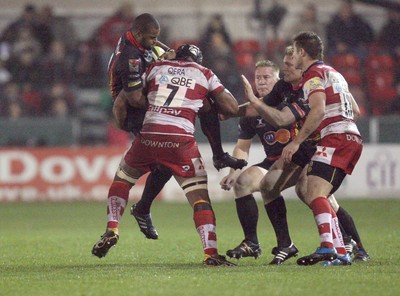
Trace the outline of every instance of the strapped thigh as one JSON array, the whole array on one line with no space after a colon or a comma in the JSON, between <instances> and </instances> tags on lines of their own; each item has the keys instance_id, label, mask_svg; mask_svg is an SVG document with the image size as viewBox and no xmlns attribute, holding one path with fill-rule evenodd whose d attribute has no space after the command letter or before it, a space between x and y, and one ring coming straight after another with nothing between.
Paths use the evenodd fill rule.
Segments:
<instances>
[{"instance_id":1,"label":"strapped thigh","mask_svg":"<svg viewBox=\"0 0 400 296\"><path fill-rule=\"evenodd\" d=\"M207 190L207 176L200 176L198 177L186 178L180 185L185 194L195 190L199 190L202 189Z\"/></svg>"}]
</instances>

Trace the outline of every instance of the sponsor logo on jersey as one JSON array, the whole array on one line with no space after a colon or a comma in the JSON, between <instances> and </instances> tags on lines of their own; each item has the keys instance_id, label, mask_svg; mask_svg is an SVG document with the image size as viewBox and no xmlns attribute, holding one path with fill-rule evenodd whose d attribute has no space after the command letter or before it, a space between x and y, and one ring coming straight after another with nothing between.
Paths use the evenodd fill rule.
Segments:
<instances>
[{"instance_id":1,"label":"sponsor logo on jersey","mask_svg":"<svg viewBox=\"0 0 400 296\"><path fill-rule=\"evenodd\" d=\"M322 81L322 79L317 77L315 77L313 78L308 80L305 84L306 89L310 92L317 89L324 89Z\"/></svg>"},{"instance_id":2,"label":"sponsor logo on jersey","mask_svg":"<svg viewBox=\"0 0 400 296\"><path fill-rule=\"evenodd\" d=\"M148 110L149 111L156 112L158 113L171 115L175 116L179 116L182 111L178 109L174 108L163 107L161 106L149 105Z\"/></svg>"},{"instance_id":3,"label":"sponsor logo on jersey","mask_svg":"<svg viewBox=\"0 0 400 296\"><path fill-rule=\"evenodd\" d=\"M160 148L172 148L172 149L181 147L180 146L180 143L173 142L169 141L165 142L161 141L155 141L151 140L141 139L141 144L142 144L149 147Z\"/></svg>"},{"instance_id":4,"label":"sponsor logo on jersey","mask_svg":"<svg viewBox=\"0 0 400 296\"><path fill-rule=\"evenodd\" d=\"M133 87L141 83L141 81L133 81L135 82L130 82L128 83L128 87Z\"/></svg>"},{"instance_id":5,"label":"sponsor logo on jersey","mask_svg":"<svg viewBox=\"0 0 400 296\"><path fill-rule=\"evenodd\" d=\"M257 123L256 128L261 128L265 126L266 124L263 120L262 118L255 118L257 119Z\"/></svg>"},{"instance_id":6,"label":"sponsor logo on jersey","mask_svg":"<svg viewBox=\"0 0 400 296\"><path fill-rule=\"evenodd\" d=\"M164 75L162 75L159 80L159 84L168 83L169 83L169 79L168 76Z\"/></svg>"},{"instance_id":7,"label":"sponsor logo on jersey","mask_svg":"<svg viewBox=\"0 0 400 296\"><path fill-rule=\"evenodd\" d=\"M323 146L317 146L317 149L313 157L312 158L313 161L317 161L328 164L329 165L331 164L332 158L335 151L335 148Z\"/></svg>"},{"instance_id":8,"label":"sponsor logo on jersey","mask_svg":"<svg viewBox=\"0 0 400 296\"><path fill-rule=\"evenodd\" d=\"M129 66L129 71L132 72L137 72L139 71L140 59L130 59L128 60Z\"/></svg>"},{"instance_id":9,"label":"sponsor logo on jersey","mask_svg":"<svg viewBox=\"0 0 400 296\"><path fill-rule=\"evenodd\" d=\"M264 134L264 138L265 142L269 145L273 145L278 142L281 144L285 144L289 142L290 140L290 134L289 130L285 129L280 129L277 131L269 131Z\"/></svg>"}]
</instances>

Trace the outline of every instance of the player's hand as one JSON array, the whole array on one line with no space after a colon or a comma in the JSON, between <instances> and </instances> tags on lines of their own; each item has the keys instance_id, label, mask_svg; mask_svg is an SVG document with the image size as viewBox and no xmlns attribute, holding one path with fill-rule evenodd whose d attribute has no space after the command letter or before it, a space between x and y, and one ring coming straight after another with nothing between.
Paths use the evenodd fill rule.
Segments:
<instances>
[{"instance_id":1,"label":"player's hand","mask_svg":"<svg viewBox=\"0 0 400 296\"><path fill-rule=\"evenodd\" d=\"M292 141L286 146L284 148L282 152L281 156L286 163L287 163L291 162L292 158L293 155L298 151L299 147L300 144L299 144L294 141Z\"/></svg>"},{"instance_id":2,"label":"player's hand","mask_svg":"<svg viewBox=\"0 0 400 296\"><path fill-rule=\"evenodd\" d=\"M255 96L251 85L250 83L244 75L241 75L241 79L244 87L245 94L245 98L251 103L259 103L260 99Z\"/></svg>"},{"instance_id":3,"label":"player's hand","mask_svg":"<svg viewBox=\"0 0 400 296\"><path fill-rule=\"evenodd\" d=\"M176 54L175 50L171 49L169 49L169 50L163 53L159 58L161 60L171 60L176 58Z\"/></svg>"},{"instance_id":4,"label":"player's hand","mask_svg":"<svg viewBox=\"0 0 400 296\"><path fill-rule=\"evenodd\" d=\"M221 189L229 191L233 186L235 182L235 179L233 175L229 174L223 178L220 183Z\"/></svg>"}]
</instances>

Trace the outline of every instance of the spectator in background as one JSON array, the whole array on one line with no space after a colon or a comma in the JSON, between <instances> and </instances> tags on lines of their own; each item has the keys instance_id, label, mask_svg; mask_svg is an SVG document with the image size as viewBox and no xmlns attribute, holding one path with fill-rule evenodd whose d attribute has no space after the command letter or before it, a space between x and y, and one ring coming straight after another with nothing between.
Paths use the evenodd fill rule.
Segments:
<instances>
[{"instance_id":1,"label":"spectator in background","mask_svg":"<svg viewBox=\"0 0 400 296\"><path fill-rule=\"evenodd\" d=\"M0 91L2 86L11 80L11 74L8 70L5 65L5 63L1 58L0 61Z\"/></svg>"},{"instance_id":2,"label":"spectator in background","mask_svg":"<svg viewBox=\"0 0 400 296\"><path fill-rule=\"evenodd\" d=\"M102 73L105 78L107 75L107 68L109 59L112 53L117 45L119 39L132 25L135 16L133 7L130 3L126 2L120 6L114 14L105 20L96 31L94 38L96 40L101 66Z\"/></svg>"},{"instance_id":3,"label":"spectator in background","mask_svg":"<svg viewBox=\"0 0 400 296\"><path fill-rule=\"evenodd\" d=\"M11 46L11 58L20 56L22 52L26 51L30 51L32 53L34 60L40 57L42 53L42 46L37 38L34 33L32 27L28 26L21 26L16 33L16 38Z\"/></svg>"},{"instance_id":4,"label":"spectator in background","mask_svg":"<svg viewBox=\"0 0 400 296\"><path fill-rule=\"evenodd\" d=\"M394 56L394 57L398 62L400 59L400 11L393 10L389 10L387 13L388 17L386 22L383 26L379 33L378 39L379 43L383 48L387 52Z\"/></svg>"},{"instance_id":5,"label":"spectator in background","mask_svg":"<svg viewBox=\"0 0 400 296\"><path fill-rule=\"evenodd\" d=\"M29 3L24 7L24 8L19 18L10 24L3 32L1 37L1 41L6 43L13 44L18 33L22 28L28 27L32 29L32 31L36 33L36 19L37 15L36 8L33 4Z\"/></svg>"},{"instance_id":6,"label":"spectator in background","mask_svg":"<svg viewBox=\"0 0 400 296\"><path fill-rule=\"evenodd\" d=\"M74 94L67 85L61 82L55 82L50 88L44 99L44 108L45 112L48 116L61 117L67 117L74 114L75 109L75 96Z\"/></svg>"},{"instance_id":7,"label":"spectator in background","mask_svg":"<svg viewBox=\"0 0 400 296\"><path fill-rule=\"evenodd\" d=\"M27 81L22 84L22 88L20 94L21 100L23 104L23 109L25 117L26 116L33 117L42 116L43 114L43 99L41 94L34 88L33 84L28 81Z\"/></svg>"},{"instance_id":8,"label":"spectator in background","mask_svg":"<svg viewBox=\"0 0 400 296\"><path fill-rule=\"evenodd\" d=\"M301 13L298 18L287 31L286 40L289 40L300 31L312 31L316 33L320 36L323 41L325 41L325 32L324 28L325 26L318 18L318 13L316 4L313 2L308 2L304 7Z\"/></svg>"},{"instance_id":9,"label":"spectator in background","mask_svg":"<svg viewBox=\"0 0 400 296\"><path fill-rule=\"evenodd\" d=\"M37 16L36 29L36 36L41 45L43 52L47 54L49 50L50 46L50 45L54 39L53 28L52 30L51 21L51 15L49 12L48 6L43 6L40 10Z\"/></svg>"},{"instance_id":10,"label":"spectator in background","mask_svg":"<svg viewBox=\"0 0 400 296\"><path fill-rule=\"evenodd\" d=\"M354 12L353 4L349 1L343 1L339 9L338 13L333 16L326 28L327 47L328 51L326 55L331 56L340 53L355 53L359 58L364 59L367 54L368 47L374 40L374 34L370 25L359 15Z\"/></svg>"},{"instance_id":11,"label":"spectator in background","mask_svg":"<svg viewBox=\"0 0 400 296\"><path fill-rule=\"evenodd\" d=\"M200 41L200 46L203 50L204 57L203 62L206 67L211 67L216 75L220 78L224 85L232 92L235 97L243 97L241 84L237 68L231 40L230 36L227 30L222 17L219 13L212 16L212 17Z\"/></svg>"},{"instance_id":12,"label":"spectator in background","mask_svg":"<svg viewBox=\"0 0 400 296\"><path fill-rule=\"evenodd\" d=\"M30 48L25 48L20 54L9 59L7 63L7 67L10 72L12 76L12 80L19 83L30 82L36 86L40 86L41 78L43 73L39 63L38 58L34 50Z\"/></svg>"},{"instance_id":13,"label":"spectator in background","mask_svg":"<svg viewBox=\"0 0 400 296\"><path fill-rule=\"evenodd\" d=\"M52 42L49 47L49 51L47 55L42 59L41 64L42 68L44 69L42 78L44 83L60 82L62 81L65 83L69 84L73 83L74 59L72 55L67 53L67 49L65 44L62 40L58 39Z\"/></svg>"},{"instance_id":14,"label":"spectator in background","mask_svg":"<svg viewBox=\"0 0 400 296\"><path fill-rule=\"evenodd\" d=\"M227 46L232 47L232 44L230 36L226 28L223 18L221 14L214 14L213 16L212 14L210 21L207 26L200 43L201 48L202 48L206 49L211 39L211 35L216 32L218 32L222 34L223 35L223 39Z\"/></svg>"},{"instance_id":15,"label":"spectator in background","mask_svg":"<svg viewBox=\"0 0 400 296\"><path fill-rule=\"evenodd\" d=\"M14 117L17 115L21 115L22 113L20 93L19 89L18 84L12 81L9 81L3 85L1 93L0 107L2 116L10 117ZM18 109L18 112L15 112L16 109Z\"/></svg>"},{"instance_id":16,"label":"spectator in background","mask_svg":"<svg viewBox=\"0 0 400 296\"><path fill-rule=\"evenodd\" d=\"M68 54L74 51L77 45L78 39L77 41L76 31L69 18L64 16L56 15L54 12L53 7L49 5L46 5L41 8L39 15L39 22L44 26L49 27L51 31L51 35L53 38L48 41L60 40L64 43ZM51 42L48 42L50 51L50 46ZM48 30L48 28L45 29Z\"/></svg>"}]
</instances>

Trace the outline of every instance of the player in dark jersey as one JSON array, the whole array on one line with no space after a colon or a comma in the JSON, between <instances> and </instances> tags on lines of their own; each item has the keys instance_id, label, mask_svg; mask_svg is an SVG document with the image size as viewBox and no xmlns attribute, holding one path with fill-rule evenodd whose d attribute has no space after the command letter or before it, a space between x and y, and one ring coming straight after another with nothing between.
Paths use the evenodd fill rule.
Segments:
<instances>
[{"instance_id":1,"label":"player in dark jersey","mask_svg":"<svg viewBox=\"0 0 400 296\"><path fill-rule=\"evenodd\" d=\"M240 111L247 111L245 112L240 112L241 117L239 123L239 135L238 140L234 149L233 156L248 159L249 152L253 138L258 136L264 147L266 153L266 157L262 162L252 166L241 172L237 172L230 170L229 174L222 179L220 183L222 189L227 190L234 188L236 208L239 220L242 226L245 238L240 247L243 248L243 252L249 251L253 257L257 258L260 254L261 250L259 246L257 234L258 208L253 193L260 191L259 184L269 168L280 155L280 151L285 143L289 142L290 138L290 133L285 129L277 130L271 125L267 123L259 116L255 113L250 117L244 117L248 110L245 104L240 107ZM256 63L255 72L255 83L257 92L260 97L264 97L270 93L277 81L279 81L279 68L271 61L265 60ZM266 102L276 107L280 101L275 100ZM227 255L236 258L232 253L228 251ZM279 149L277 147L274 154L274 147L281 146ZM279 133L279 142L276 141Z\"/></svg>"}]
</instances>

